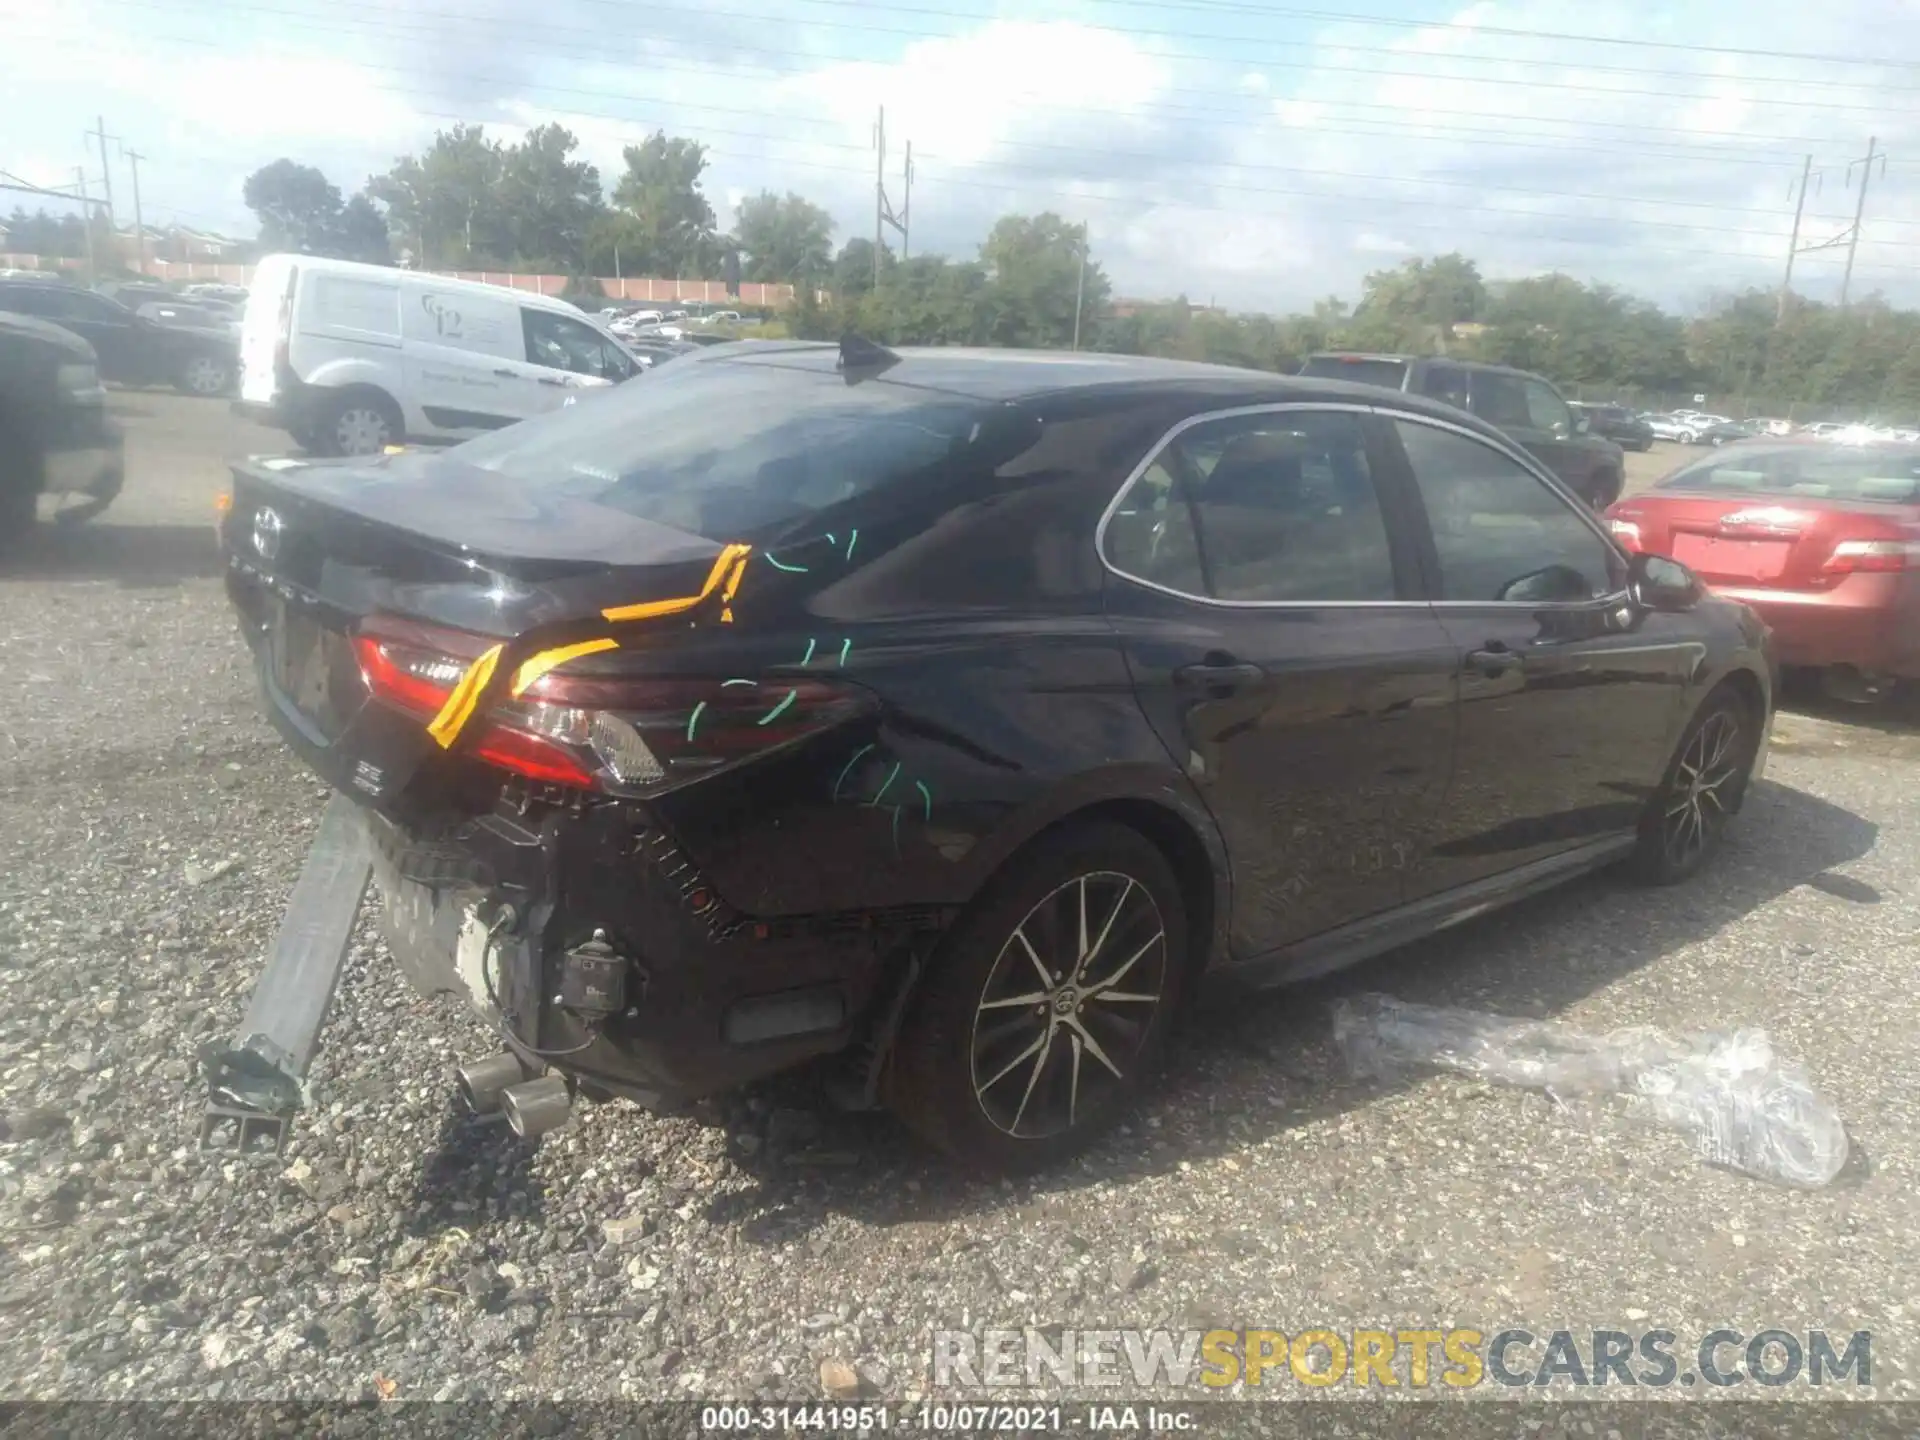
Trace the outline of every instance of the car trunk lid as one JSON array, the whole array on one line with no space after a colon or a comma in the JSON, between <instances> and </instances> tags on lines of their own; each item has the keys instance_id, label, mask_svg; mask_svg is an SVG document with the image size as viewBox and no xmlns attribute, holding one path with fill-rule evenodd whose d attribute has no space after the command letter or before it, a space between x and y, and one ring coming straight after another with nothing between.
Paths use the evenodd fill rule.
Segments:
<instances>
[{"instance_id":1,"label":"car trunk lid","mask_svg":"<svg viewBox=\"0 0 1920 1440\"><path fill-rule=\"evenodd\" d=\"M1914 560L1902 550L1913 542L1920 506L1837 501L1786 494L1713 495L1657 492L1634 497L1610 512L1617 532L1635 548L1678 559L1711 585L1811 591L1827 588L1856 569L1913 568Z\"/></svg>"}]
</instances>

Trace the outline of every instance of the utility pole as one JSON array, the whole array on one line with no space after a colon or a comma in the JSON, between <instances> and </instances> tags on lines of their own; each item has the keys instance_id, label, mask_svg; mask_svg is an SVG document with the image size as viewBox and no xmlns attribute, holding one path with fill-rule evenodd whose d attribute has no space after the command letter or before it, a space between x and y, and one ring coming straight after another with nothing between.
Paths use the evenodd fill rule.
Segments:
<instances>
[{"instance_id":1,"label":"utility pole","mask_svg":"<svg viewBox=\"0 0 1920 1440\"><path fill-rule=\"evenodd\" d=\"M881 253L883 242L883 227L886 215L886 200L884 186L885 144L885 128L884 105L878 109L878 116L874 132L874 144L876 151L876 209L873 266L873 286L877 290L880 284L881 268Z\"/></svg>"},{"instance_id":2,"label":"utility pole","mask_svg":"<svg viewBox=\"0 0 1920 1440\"><path fill-rule=\"evenodd\" d=\"M108 138L117 140L121 137L107 135L104 129L104 117L97 117L97 130L89 133L98 141L99 152L103 170L103 182L106 204L106 209L110 235L116 223L114 209L107 146Z\"/></svg>"},{"instance_id":3,"label":"utility pole","mask_svg":"<svg viewBox=\"0 0 1920 1440\"><path fill-rule=\"evenodd\" d=\"M902 262L910 258L910 212L913 175L912 148L910 139L906 144L903 172L903 204L900 216L900 223L902 238Z\"/></svg>"},{"instance_id":4,"label":"utility pole","mask_svg":"<svg viewBox=\"0 0 1920 1440\"><path fill-rule=\"evenodd\" d=\"M1800 231L1809 181L1811 177L1813 155L1809 154L1805 157L1802 176L1799 183L1796 207L1782 285L1778 299L1776 315L1776 325L1783 324L1790 295L1794 261L1798 252Z\"/></svg>"},{"instance_id":5,"label":"utility pole","mask_svg":"<svg viewBox=\"0 0 1920 1440\"><path fill-rule=\"evenodd\" d=\"M75 168L77 190L83 206L82 217L86 239L89 282L97 282L99 275L95 253L92 222L94 213L88 198L84 166Z\"/></svg>"},{"instance_id":6,"label":"utility pole","mask_svg":"<svg viewBox=\"0 0 1920 1440\"><path fill-rule=\"evenodd\" d=\"M1870 137L1867 153L1863 161L1853 162L1861 165L1861 183L1856 205L1856 212L1849 236L1847 257L1840 294L1840 309L1847 309L1851 275L1860 237L1868 188L1874 162L1877 137ZM1885 154L1880 154L1880 159L1883 175L1885 167ZM1849 181L1853 166L1849 164Z\"/></svg>"},{"instance_id":7,"label":"utility pole","mask_svg":"<svg viewBox=\"0 0 1920 1440\"><path fill-rule=\"evenodd\" d=\"M144 255L144 227L139 182L139 164L146 157L137 152L122 148L122 152L130 164L135 222L136 270L143 276L147 273Z\"/></svg>"},{"instance_id":8,"label":"utility pole","mask_svg":"<svg viewBox=\"0 0 1920 1440\"><path fill-rule=\"evenodd\" d=\"M1084 295L1084 283L1088 244L1088 230L1087 223L1083 222L1081 229L1078 271L1076 286L1076 301L1074 319L1072 349L1077 352L1080 347L1081 321Z\"/></svg>"},{"instance_id":9,"label":"utility pole","mask_svg":"<svg viewBox=\"0 0 1920 1440\"><path fill-rule=\"evenodd\" d=\"M887 197L884 180L886 152L885 116L883 105L879 111L874 133L876 153L876 205L873 284L876 290L880 283L885 228L890 226L902 236L904 260L907 254L908 228L912 175L911 142L907 143L904 174L905 186L903 208L899 215L895 214Z\"/></svg>"}]
</instances>

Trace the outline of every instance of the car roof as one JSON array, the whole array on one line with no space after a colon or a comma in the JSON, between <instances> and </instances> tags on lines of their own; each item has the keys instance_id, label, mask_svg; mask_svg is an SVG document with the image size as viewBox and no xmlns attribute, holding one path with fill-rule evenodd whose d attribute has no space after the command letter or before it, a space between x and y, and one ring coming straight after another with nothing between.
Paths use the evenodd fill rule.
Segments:
<instances>
[{"instance_id":1,"label":"car roof","mask_svg":"<svg viewBox=\"0 0 1920 1440\"><path fill-rule=\"evenodd\" d=\"M1202 362L1105 353L949 347L901 347L892 351L898 362L876 371L872 382L916 387L988 402L1025 402L1063 394L1102 391L1190 396L1194 411L1287 403L1358 404L1431 416L1507 444L1500 431L1442 401L1350 381L1294 376ZM747 340L713 347L696 356L697 363L751 363L830 373L837 370L841 347L828 343Z\"/></svg>"},{"instance_id":2,"label":"car roof","mask_svg":"<svg viewBox=\"0 0 1920 1440\"><path fill-rule=\"evenodd\" d=\"M1306 359L1332 359L1354 361L1379 361L1412 364L1442 364L1470 370L1513 374L1541 378L1537 373L1497 363L1444 355L1418 355L1399 353L1340 350L1325 350L1311 353Z\"/></svg>"}]
</instances>

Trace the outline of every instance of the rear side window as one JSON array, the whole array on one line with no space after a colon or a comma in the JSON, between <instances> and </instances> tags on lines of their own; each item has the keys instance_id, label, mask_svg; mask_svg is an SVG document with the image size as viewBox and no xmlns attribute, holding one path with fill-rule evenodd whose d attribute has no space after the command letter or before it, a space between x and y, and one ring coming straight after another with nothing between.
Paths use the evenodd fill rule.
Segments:
<instances>
[{"instance_id":1,"label":"rear side window","mask_svg":"<svg viewBox=\"0 0 1920 1440\"><path fill-rule=\"evenodd\" d=\"M1686 468L1660 482L1657 489L1668 490L1762 494L1845 501L1908 504L1920 502L1920 448L1791 444L1768 447L1742 446L1731 454L1717 455Z\"/></svg>"},{"instance_id":2,"label":"rear side window","mask_svg":"<svg viewBox=\"0 0 1920 1440\"><path fill-rule=\"evenodd\" d=\"M1305 377L1341 380L1399 390L1405 385L1408 371L1408 362L1379 358L1321 355L1310 357L1299 372Z\"/></svg>"},{"instance_id":3,"label":"rear side window","mask_svg":"<svg viewBox=\"0 0 1920 1440\"><path fill-rule=\"evenodd\" d=\"M592 403L550 413L456 447L454 457L523 483L529 493L581 499L716 540L751 539L767 530L885 486L928 482L979 466L988 472L1006 460L1020 430L994 423L1007 408L874 380L851 386L834 372L734 361L688 361L662 367L636 383L603 394Z\"/></svg>"},{"instance_id":4,"label":"rear side window","mask_svg":"<svg viewBox=\"0 0 1920 1440\"><path fill-rule=\"evenodd\" d=\"M1350 413L1300 411L1237 417L1197 425L1174 438L1123 495L1107 525L1107 560L1121 572L1183 593L1230 601L1321 603L1395 600L1398 588L1387 530L1366 456L1361 418Z\"/></svg>"},{"instance_id":5,"label":"rear side window","mask_svg":"<svg viewBox=\"0 0 1920 1440\"><path fill-rule=\"evenodd\" d=\"M1469 372L1457 365L1431 364L1421 378L1418 389L1422 394L1462 410L1468 409L1469 399Z\"/></svg>"}]
</instances>

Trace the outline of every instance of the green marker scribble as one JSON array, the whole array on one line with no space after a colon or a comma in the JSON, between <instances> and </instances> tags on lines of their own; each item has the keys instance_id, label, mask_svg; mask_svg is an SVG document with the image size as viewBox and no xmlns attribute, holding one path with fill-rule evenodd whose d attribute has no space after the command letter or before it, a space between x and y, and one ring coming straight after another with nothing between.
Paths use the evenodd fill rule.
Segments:
<instances>
[{"instance_id":1,"label":"green marker scribble","mask_svg":"<svg viewBox=\"0 0 1920 1440\"><path fill-rule=\"evenodd\" d=\"M809 638L806 649L805 655L800 663L803 667L809 664L815 652L817 641L813 638Z\"/></svg>"},{"instance_id":2,"label":"green marker scribble","mask_svg":"<svg viewBox=\"0 0 1920 1440\"><path fill-rule=\"evenodd\" d=\"M902 763L896 761L874 797L869 803L870 806L878 806L902 768Z\"/></svg>"},{"instance_id":3,"label":"green marker scribble","mask_svg":"<svg viewBox=\"0 0 1920 1440\"><path fill-rule=\"evenodd\" d=\"M847 777L858 762L868 753L874 749L873 743L864 746L851 757L837 779L832 793L833 799L837 799L843 784Z\"/></svg>"},{"instance_id":4,"label":"green marker scribble","mask_svg":"<svg viewBox=\"0 0 1920 1440\"><path fill-rule=\"evenodd\" d=\"M780 561L769 552L763 552L763 556L767 562L779 570L790 573L808 573L808 567L804 566L787 564Z\"/></svg>"},{"instance_id":5,"label":"green marker scribble","mask_svg":"<svg viewBox=\"0 0 1920 1440\"><path fill-rule=\"evenodd\" d=\"M771 710L756 723L761 726L765 726L770 723L791 706L797 700L797 690L790 689L782 700Z\"/></svg>"},{"instance_id":6,"label":"green marker scribble","mask_svg":"<svg viewBox=\"0 0 1920 1440\"><path fill-rule=\"evenodd\" d=\"M858 531L856 527L850 534L849 541L845 553L844 559L850 562L858 537Z\"/></svg>"},{"instance_id":7,"label":"green marker scribble","mask_svg":"<svg viewBox=\"0 0 1920 1440\"><path fill-rule=\"evenodd\" d=\"M690 717L686 732L687 741L691 743L694 739L697 725L708 703L703 700L698 703Z\"/></svg>"},{"instance_id":8,"label":"green marker scribble","mask_svg":"<svg viewBox=\"0 0 1920 1440\"><path fill-rule=\"evenodd\" d=\"M930 822L932 801L930 789L924 782L915 780L915 785L922 795L925 821Z\"/></svg>"},{"instance_id":9,"label":"green marker scribble","mask_svg":"<svg viewBox=\"0 0 1920 1440\"><path fill-rule=\"evenodd\" d=\"M843 644L839 656L839 664L844 666L850 651L851 643L850 637L843 640Z\"/></svg>"},{"instance_id":10,"label":"green marker scribble","mask_svg":"<svg viewBox=\"0 0 1920 1440\"><path fill-rule=\"evenodd\" d=\"M837 544L836 537L830 532L826 534L825 538L829 544Z\"/></svg>"},{"instance_id":11,"label":"green marker scribble","mask_svg":"<svg viewBox=\"0 0 1920 1440\"><path fill-rule=\"evenodd\" d=\"M738 686L757 686L758 682L749 678L734 678L723 681L723 688Z\"/></svg>"}]
</instances>

